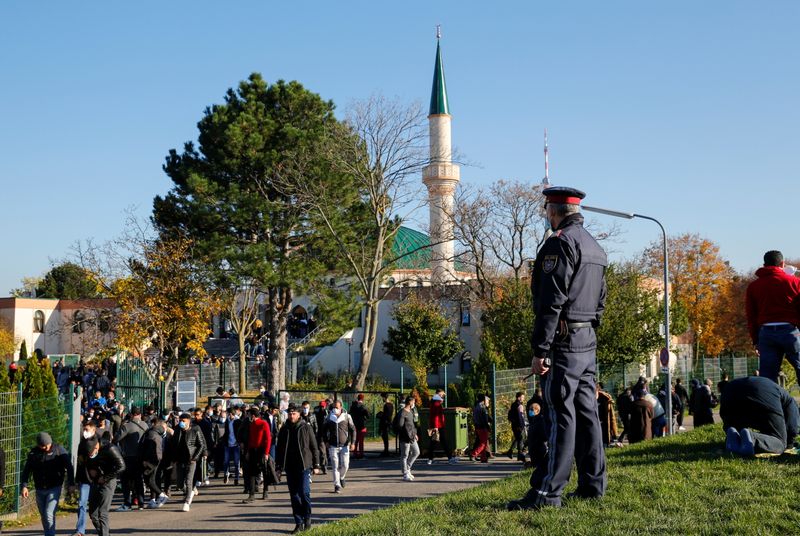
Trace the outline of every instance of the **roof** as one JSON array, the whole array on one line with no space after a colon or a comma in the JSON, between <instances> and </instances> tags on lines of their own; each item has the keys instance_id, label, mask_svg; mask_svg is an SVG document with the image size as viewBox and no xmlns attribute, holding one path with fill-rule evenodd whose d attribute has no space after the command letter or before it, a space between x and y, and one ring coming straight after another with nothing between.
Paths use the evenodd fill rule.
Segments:
<instances>
[{"instance_id":1,"label":"roof","mask_svg":"<svg viewBox=\"0 0 800 536\"><path fill-rule=\"evenodd\" d=\"M445 114L449 115L449 103L447 93L439 40L437 38L437 43L436 56L430 105L429 115Z\"/></svg>"},{"instance_id":2,"label":"roof","mask_svg":"<svg viewBox=\"0 0 800 536\"><path fill-rule=\"evenodd\" d=\"M398 259L395 264L396 269L430 269L430 241L429 236L421 232L411 229L407 227L401 226L396 233L394 242L392 248L392 259Z\"/></svg>"}]
</instances>

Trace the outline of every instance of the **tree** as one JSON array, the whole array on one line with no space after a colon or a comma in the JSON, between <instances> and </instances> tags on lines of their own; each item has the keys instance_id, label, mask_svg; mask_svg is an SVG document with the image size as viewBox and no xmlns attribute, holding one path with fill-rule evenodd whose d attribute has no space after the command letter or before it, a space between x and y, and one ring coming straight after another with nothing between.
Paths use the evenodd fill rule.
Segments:
<instances>
[{"instance_id":1,"label":"tree","mask_svg":"<svg viewBox=\"0 0 800 536\"><path fill-rule=\"evenodd\" d=\"M735 354L752 354L754 350L747 325L745 306L745 295L747 287L754 278L734 273L718 299L717 313L720 317L718 323L718 332L724 344L724 349Z\"/></svg>"},{"instance_id":2,"label":"tree","mask_svg":"<svg viewBox=\"0 0 800 536\"><path fill-rule=\"evenodd\" d=\"M98 298L102 297L102 292L94 276L84 268L72 262L65 262L55 266L44 276L36 289L36 297L72 300Z\"/></svg>"},{"instance_id":3,"label":"tree","mask_svg":"<svg viewBox=\"0 0 800 536\"><path fill-rule=\"evenodd\" d=\"M308 222L308 211L296 198L276 186L282 167L290 166L295 157L306 152L335 120L332 103L309 91L296 81L267 84L259 74L254 74L226 93L225 103L208 107L199 123L198 145L187 141L181 154L172 149L166 159L164 170L173 182L173 187L166 197L155 197L153 219L162 236L184 236L191 237L214 281L219 273L239 285L251 281L266 295L269 338L270 390L274 391L285 388L285 368L287 344L287 324L295 292L302 292L305 283L321 276L325 269L325 257L317 255L310 246L315 240L315 228ZM305 177L306 182L333 180L321 164Z\"/></svg>"},{"instance_id":4,"label":"tree","mask_svg":"<svg viewBox=\"0 0 800 536\"><path fill-rule=\"evenodd\" d=\"M199 261L193 258L192 243L189 239L171 240L157 240L147 245L142 260L134 259L130 261L130 276L115 281L112 286L112 293L118 304L117 339L119 346L130 351L141 353L146 342L151 341L159 348L159 373L177 363L182 349L204 356L203 344L210 334L209 319L219 308L219 299L199 276L196 267Z\"/></svg>"},{"instance_id":5,"label":"tree","mask_svg":"<svg viewBox=\"0 0 800 536\"><path fill-rule=\"evenodd\" d=\"M12 387L9 375L7 362L4 359L0 358L0 393L7 393L12 391Z\"/></svg>"},{"instance_id":6,"label":"tree","mask_svg":"<svg viewBox=\"0 0 800 536\"><path fill-rule=\"evenodd\" d=\"M21 286L10 291L10 295L17 298L34 298L37 294L36 290L40 285L43 279L42 277L32 277L23 277L21 281Z\"/></svg>"},{"instance_id":7,"label":"tree","mask_svg":"<svg viewBox=\"0 0 800 536\"><path fill-rule=\"evenodd\" d=\"M28 356L28 352L27 347L26 340L23 339L20 345L19 356L19 360L23 361L27 360Z\"/></svg>"},{"instance_id":8,"label":"tree","mask_svg":"<svg viewBox=\"0 0 800 536\"><path fill-rule=\"evenodd\" d=\"M416 376L418 385L423 393L428 393L427 373L451 361L455 354L463 349L463 344L456 333L451 330L451 325L440 305L435 302L426 302L411 296L408 300L396 306L392 315L398 326L389 327L387 339L383 343L384 351L398 361L405 362Z\"/></svg>"},{"instance_id":9,"label":"tree","mask_svg":"<svg viewBox=\"0 0 800 536\"><path fill-rule=\"evenodd\" d=\"M238 282L232 281L223 287L222 298L223 309L236 333L239 347L239 393L244 392L246 388L246 354L245 345L248 338L253 334L259 310L259 298L261 293L253 280L249 279Z\"/></svg>"},{"instance_id":10,"label":"tree","mask_svg":"<svg viewBox=\"0 0 800 536\"><path fill-rule=\"evenodd\" d=\"M607 293L604 312L597 333L598 346L597 351L598 362L605 366L644 362L663 345L664 339L659 330L663 322L663 302L658 299L663 287L658 280L646 277L633 266L610 264L606 272Z\"/></svg>"},{"instance_id":11,"label":"tree","mask_svg":"<svg viewBox=\"0 0 800 536\"><path fill-rule=\"evenodd\" d=\"M17 346L17 342L11 329L9 329L6 323L0 320L0 358L8 358L12 359Z\"/></svg>"},{"instance_id":12,"label":"tree","mask_svg":"<svg viewBox=\"0 0 800 536\"><path fill-rule=\"evenodd\" d=\"M686 310L689 326L695 338L694 357L697 357L700 345L708 353L714 355L723 350L725 343L720 332L723 323L729 321L719 315L718 297L726 292L732 276L732 270L727 262L720 255L719 248L715 243L696 234L685 234L675 237L668 237L671 300L677 300ZM661 242L654 242L642 253L642 264L647 274L658 278L663 271L663 246Z\"/></svg>"},{"instance_id":13,"label":"tree","mask_svg":"<svg viewBox=\"0 0 800 536\"><path fill-rule=\"evenodd\" d=\"M331 124L324 138L306 155L322 154L331 170L341 178L334 186L304 180L315 164L314 158L295 159L293 167L284 170L285 188L308 207L334 249L334 255L342 261L336 268L353 283L364 309L363 337L360 344L361 362L355 381L355 388L363 390L377 339L379 305L395 285L388 282L390 272L400 258L393 255L392 250L400 226L421 204L424 199L419 178L425 165L431 162L427 153L427 133L421 108L418 104L409 105L374 94L370 99L356 102L349 108L343 124ZM403 258L418 251L403 252Z\"/></svg>"},{"instance_id":14,"label":"tree","mask_svg":"<svg viewBox=\"0 0 800 536\"><path fill-rule=\"evenodd\" d=\"M531 341L531 334L533 330L534 318L530 285L524 281L512 277L498 281L491 281L496 287L492 294L492 300L486 304L482 317L481 348L481 355L475 367L488 366L493 362L500 368L517 368L530 366L532 354Z\"/></svg>"},{"instance_id":15,"label":"tree","mask_svg":"<svg viewBox=\"0 0 800 536\"><path fill-rule=\"evenodd\" d=\"M544 199L541 193L541 185L512 181L499 180L486 188L472 189L463 187L458 190L452 217L455 238L460 248L457 258L474 272L476 296L479 301L489 302L493 301L493 294L498 285L503 285L507 276L518 282L527 274L528 263L535 258L537 249L545 237L546 223L542 210Z\"/></svg>"}]
</instances>

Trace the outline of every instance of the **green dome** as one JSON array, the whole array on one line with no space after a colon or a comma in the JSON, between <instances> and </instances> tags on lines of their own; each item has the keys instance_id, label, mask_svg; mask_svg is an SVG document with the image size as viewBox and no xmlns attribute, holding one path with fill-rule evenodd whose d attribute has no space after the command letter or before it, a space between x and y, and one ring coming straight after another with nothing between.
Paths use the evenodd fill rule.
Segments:
<instances>
[{"instance_id":1,"label":"green dome","mask_svg":"<svg viewBox=\"0 0 800 536\"><path fill-rule=\"evenodd\" d=\"M396 234L392 250L392 258L397 258L402 256L395 264L396 269L405 269L418 270L430 268L430 241L429 236L421 232L411 229L407 227L401 226Z\"/></svg>"}]
</instances>

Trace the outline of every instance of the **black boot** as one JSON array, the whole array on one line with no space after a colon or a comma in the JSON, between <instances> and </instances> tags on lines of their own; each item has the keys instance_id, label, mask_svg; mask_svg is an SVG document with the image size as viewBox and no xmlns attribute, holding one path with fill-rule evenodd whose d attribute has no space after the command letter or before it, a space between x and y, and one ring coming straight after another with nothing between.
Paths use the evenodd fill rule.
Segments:
<instances>
[{"instance_id":1,"label":"black boot","mask_svg":"<svg viewBox=\"0 0 800 536\"><path fill-rule=\"evenodd\" d=\"M312 524L310 518L308 519L306 519L304 523L304 530L309 530L312 528Z\"/></svg>"},{"instance_id":2,"label":"black boot","mask_svg":"<svg viewBox=\"0 0 800 536\"><path fill-rule=\"evenodd\" d=\"M265 482L263 489L262 496L262 500L266 500L268 497L268 487Z\"/></svg>"},{"instance_id":3,"label":"black boot","mask_svg":"<svg viewBox=\"0 0 800 536\"><path fill-rule=\"evenodd\" d=\"M296 534L304 530L304 525L302 524L296 524L296 525L292 531L291 530L290 534Z\"/></svg>"}]
</instances>

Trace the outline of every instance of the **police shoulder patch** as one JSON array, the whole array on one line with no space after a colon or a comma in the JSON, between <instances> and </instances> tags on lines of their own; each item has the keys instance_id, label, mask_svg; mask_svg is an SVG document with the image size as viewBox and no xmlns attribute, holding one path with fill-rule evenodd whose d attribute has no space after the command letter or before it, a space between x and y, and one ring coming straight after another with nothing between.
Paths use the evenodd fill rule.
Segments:
<instances>
[{"instance_id":1,"label":"police shoulder patch","mask_svg":"<svg viewBox=\"0 0 800 536\"><path fill-rule=\"evenodd\" d=\"M558 255L544 255L542 262L542 269L544 273L549 273L553 271L557 265L558 259Z\"/></svg>"}]
</instances>

